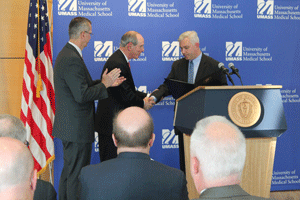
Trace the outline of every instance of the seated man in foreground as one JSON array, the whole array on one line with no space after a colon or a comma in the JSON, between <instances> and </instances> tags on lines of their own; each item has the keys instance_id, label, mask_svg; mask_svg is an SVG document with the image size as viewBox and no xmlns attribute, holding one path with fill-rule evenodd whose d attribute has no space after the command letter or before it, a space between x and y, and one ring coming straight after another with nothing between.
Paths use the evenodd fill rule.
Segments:
<instances>
[{"instance_id":1,"label":"seated man in foreground","mask_svg":"<svg viewBox=\"0 0 300 200\"><path fill-rule=\"evenodd\" d=\"M241 131L233 124L224 117L220 116L211 116L198 121L191 137L190 155L191 173L197 190L200 195L199 199L208 199L212 200L217 199L227 199L260 200L265 198L252 196L243 190L239 185L240 183L246 156L246 143L245 138Z\"/></svg>"},{"instance_id":2,"label":"seated man in foreground","mask_svg":"<svg viewBox=\"0 0 300 200\"><path fill-rule=\"evenodd\" d=\"M118 157L95 165L86 166L82 170L79 178L81 187L81 192L80 199L120 199L124 200L129 199L164 199L181 200L188 199L187 184L185 176L183 172L177 169L165 165L150 159L149 152L153 144L155 138L153 121L150 115L144 109L137 107L130 107L118 113L114 120L113 127L113 140L117 148Z\"/></svg>"},{"instance_id":3,"label":"seated man in foreground","mask_svg":"<svg viewBox=\"0 0 300 200\"><path fill-rule=\"evenodd\" d=\"M27 147L23 143L18 140L12 138L6 137L0 137L0 200L15 200L19 199L26 200L32 200L36 186L37 176L37 172L34 168L34 162L31 153Z\"/></svg>"}]
</instances>

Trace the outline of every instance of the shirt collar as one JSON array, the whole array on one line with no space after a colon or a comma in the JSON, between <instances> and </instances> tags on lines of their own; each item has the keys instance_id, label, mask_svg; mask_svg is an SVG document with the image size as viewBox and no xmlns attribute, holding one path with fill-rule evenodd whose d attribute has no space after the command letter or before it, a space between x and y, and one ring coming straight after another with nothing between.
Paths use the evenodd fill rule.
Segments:
<instances>
[{"instance_id":1,"label":"shirt collar","mask_svg":"<svg viewBox=\"0 0 300 200\"><path fill-rule=\"evenodd\" d=\"M75 47L76 51L77 50L81 57L82 57L82 52L80 48L76 45L73 43L69 41L68 42L68 43Z\"/></svg>"},{"instance_id":2,"label":"shirt collar","mask_svg":"<svg viewBox=\"0 0 300 200\"><path fill-rule=\"evenodd\" d=\"M120 48L119 50L121 51L125 58L128 64L129 61L127 57Z\"/></svg>"}]
</instances>

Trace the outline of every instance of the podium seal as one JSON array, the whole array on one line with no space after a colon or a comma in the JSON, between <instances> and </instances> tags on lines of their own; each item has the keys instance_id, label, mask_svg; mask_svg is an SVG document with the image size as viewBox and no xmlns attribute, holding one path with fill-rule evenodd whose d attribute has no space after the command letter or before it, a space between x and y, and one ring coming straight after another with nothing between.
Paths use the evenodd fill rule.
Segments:
<instances>
[{"instance_id":1,"label":"podium seal","mask_svg":"<svg viewBox=\"0 0 300 200\"><path fill-rule=\"evenodd\" d=\"M252 94L248 92L241 92L234 95L229 102L228 107L228 111L230 119L237 125L241 127L249 127L254 125L259 119L261 115L261 106L259 100Z\"/></svg>"}]
</instances>

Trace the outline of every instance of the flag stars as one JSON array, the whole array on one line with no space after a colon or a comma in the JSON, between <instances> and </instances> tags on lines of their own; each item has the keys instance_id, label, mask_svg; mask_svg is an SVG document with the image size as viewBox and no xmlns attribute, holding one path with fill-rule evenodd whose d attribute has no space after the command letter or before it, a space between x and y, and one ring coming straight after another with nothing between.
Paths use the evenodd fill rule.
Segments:
<instances>
[{"instance_id":1,"label":"flag stars","mask_svg":"<svg viewBox=\"0 0 300 200\"><path fill-rule=\"evenodd\" d=\"M36 38L36 34L33 34L33 38L35 39Z\"/></svg>"},{"instance_id":2,"label":"flag stars","mask_svg":"<svg viewBox=\"0 0 300 200\"><path fill-rule=\"evenodd\" d=\"M41 10L44 11L45 7L43 6L42 5Z\"/></svg>"},{"instance_id":3,"label":"flag stars","mask_svg":"<svg viewBox=\"0 0 300 200\"><path fill-rule=\"evenodd\" d=\"M36 12L35 17L36 18L38 18L38 14Z\"/></svg>"},{"instance_id":4,"label":"flag stars","mask_svg":"<svg viewBox=\"0 0 300 200\"><path fill-rule=\"evenodd\" d=\"M36 3L36 8L38 8L38 3Z\"/></svg>"},{"instance_id":5,"label":"flag stars","mask_svg":"<svg viewBox=\"0 0 300 200\"><path fill-rule=\"evenodd\" d=\"M34 24L34 29L37 29L37 24Z\"/></svg>"},{"instance_id":6,"label":"flag stars","mask_svg":"<svg viewBox=\"0 0 300 200\"><path fill-rule=\"evenodd\" d=\"M43 21L44 20L44 16L41 16L41 20Z\"/></svg>"}]
</instances>

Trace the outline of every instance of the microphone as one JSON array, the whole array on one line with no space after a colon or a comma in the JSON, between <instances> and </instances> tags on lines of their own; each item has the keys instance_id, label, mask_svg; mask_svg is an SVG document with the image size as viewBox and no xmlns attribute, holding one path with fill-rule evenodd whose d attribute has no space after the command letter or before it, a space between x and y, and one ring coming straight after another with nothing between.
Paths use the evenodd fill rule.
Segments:
<instances>
[{"instance_id":1,"label":"microphone","mask_svg":"<svg viewBox=\"0 0 300 200\"><path fill-rule=\"evenodd\" d=\"M224 63L220 62L218 65L218 68L221 69L224 74L229 75L229 71L226 67L225 69Z\"/></svg>"},{"instance_id":2,"label":"microphone","mask_svg":"<svg viewBox=\"0 0 300 200\"><path fill-rule=\"evenodd\" d=\"M221 69L222 72L227 75L228 78L230 82L234 85L235 85L229 73L229 70L223 65L225 64L221 62L218 64L218 68Z\"/></svg>"},{"instance_id":3,"label":"microphone","mask_svg":"<svg viewBox=\"0 0 300 200\"><path fill-rule=\"evenodd\" d=\"M235 67L233 63L229 63L228 66L231 70L232 68L232 73L235 74L241 79L241 78L238 72L240 71L236 68Z\"/></svg>"}]
</instances>

